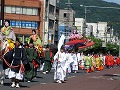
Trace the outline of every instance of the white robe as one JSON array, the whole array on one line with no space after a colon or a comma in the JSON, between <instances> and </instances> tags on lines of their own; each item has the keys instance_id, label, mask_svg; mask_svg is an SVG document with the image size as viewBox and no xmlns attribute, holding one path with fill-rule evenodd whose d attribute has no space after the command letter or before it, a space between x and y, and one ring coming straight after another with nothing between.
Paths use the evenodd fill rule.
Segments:
<instances>
[{"instance_id":1,"label":"white robe","mask_svg":"<svg viewBox=\"0 0 120 90\"><path fill-rule=\"evenodd\" d=\"M64 81L65 76L66 74L66 70L65 66L66 58L65 52L61 53L60 51L56 53L54 57L54 70L55 68L54 76L54 80L58 80L56 79ZM56 60L57 58L58 60L59 61Z\"/></svg>"},{"instance_id":2,"label":"white robe","mask_svg":"<svg viewBox=\"0 0 120 90\"><path fill-rule=\"evenodd\" d=\"M80 58L80 66L83 67L84 67L85 63L84 60L85 56L83 55L81 55Z\"/></svg>"},{"instance_id":3,"label":"white robe","mask_svg":"<svg viewBox=\"0 0 120 90\"><path fill-rule=\"evenodd\" d=\"M72 55L73 61L72 66L72 70L78 70L78 58L76 54L74 54Z\"/></svg>"},{"instance_id":4,"label":"white robe","mask_svg":"<svg viewBox=\"0 0 120 90\"><path fill-rule=\"evenodd\" d=\"M65 66L67 73L71 73L71 64L73 61L72 56L71 58L71 53L66 53L66 61Z\"/></svg>"},{"instance_id":5,"label":"white robe","mask_svg":"<svg viewBox=\"0 0 120 90\"><path fill-rule=\"evenodd\" d=\"M70 63L71 63L69 58L70 56L70 54L68 53L66 53L66 59L65 68L67 69L69 67Z\"/></svg>"}]
</instances>

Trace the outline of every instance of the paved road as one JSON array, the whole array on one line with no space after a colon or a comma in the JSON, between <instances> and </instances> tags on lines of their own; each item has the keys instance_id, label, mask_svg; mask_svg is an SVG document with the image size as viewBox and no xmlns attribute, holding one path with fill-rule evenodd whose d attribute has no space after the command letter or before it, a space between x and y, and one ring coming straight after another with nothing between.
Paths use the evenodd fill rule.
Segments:
<instances>
[{"instance_id":1,"label":"paved road","mask_svg":"<svg viewBox=\"0 0 120 90\"><path fill-rule=\"evenodd\" d=\"M30 89L31 87L36 85L41 84L41 85L46 84L52 82L50 83L54 83L53 77L54 73L54 70L50 70L52 71L48 74L44 74L41 72L37 72L38 76L37 74L37 79L32 79L34 80L30 83L26 82L20 82L21 86L21 89L26 88ZM1 90L18 90L18 88L10 88L10 81L11 83L10 79L5 79L4 85L2 86L1 84L0 89ZM76 74L72 74L67 77L71 77L75 75L75 76L80 75L82 75L86 73L83 71L78 71L80 72Z\"/></svg>"},{"instance_id":2,"label":"paved road","mask_svg":"<svg viewBox=\"0 0 120 90\"><path fill-rule=\"evenodd\" d=\"M45 75L40 72L38 72L38 76L40 76L36 79L34 79L32 83L22 82L21 83L22 87L18 89L23 90L69 90L67 89L72 90L120 90L120 68L114 67L116 68L106 69L105 70L98 72L100 71L96 71L92 73L88 74L81 70L76 74L72 74L67 77L66 83L58 84L59 83L54 83L53 78L53 71L50 73ZM0 90L19 90L16 88L11 88L9 87L10 83L10 80L6 79L8 80L5 80L5 82L4 86L2 86L1 85Z\"/></svg>"},{"instance_id":3,"label":"paved road","mask_svg":"<svg viewBox=\"0 0 120 90\"><path fill-rule=\"evenodd\" d=\"M79 75L75 75L69 76L66 82L67 83L59 84L56 83L50 82L46 84L35 84L37 85L30 87L32 88L23 88L20 90L34 90L32 89L41 90L39 89L44 90L120 90L120 68L114 68L110 69L106 69L100 72L96 72L88 74L81 74L79 71Z\"/></svg>"}]
</instances>

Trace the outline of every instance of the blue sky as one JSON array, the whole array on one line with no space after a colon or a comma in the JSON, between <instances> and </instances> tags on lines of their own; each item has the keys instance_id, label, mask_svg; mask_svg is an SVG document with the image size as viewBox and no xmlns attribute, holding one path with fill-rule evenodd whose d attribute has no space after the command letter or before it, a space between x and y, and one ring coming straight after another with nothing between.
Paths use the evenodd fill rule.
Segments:
<instances>
[{"instance_id":1,"label":"blue sky","mask_svg":"<svg viewBox=\"0 0 120 90\"><path fill-rule=\"evenodd\" d=\"M120 4L120 0L104 0L104 1L117 3L118 4Z\"/></svg>"}]
</instances>

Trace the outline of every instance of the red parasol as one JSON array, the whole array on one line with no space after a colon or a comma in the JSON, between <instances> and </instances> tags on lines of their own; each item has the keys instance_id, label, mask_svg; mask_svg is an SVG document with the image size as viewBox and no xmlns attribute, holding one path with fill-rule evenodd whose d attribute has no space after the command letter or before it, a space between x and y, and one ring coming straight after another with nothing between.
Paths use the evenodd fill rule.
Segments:
<instances>
[{"instance_id":1,"label":"red parasol","mask_svg":"<svg viewBox=\"0 0 120 90\"><path fill-rule=\"evenodd\" d=\"M85 46L81 46L78 48L82 49L92 46L96 43L92 41L87 41L89 42L86 42Z\"/></svg>"},{"instance_id":2,"label":"red parasol","mask_svg":"<svg viewBox=\"0 0 120 90\"><path fill-rule=\"evenodd\" d=\"M85 43L86 40L84 39L80 39L82 40L72 40L66 43L65 45L74 45L80 43Z\"/></svg>"}]
</instances>

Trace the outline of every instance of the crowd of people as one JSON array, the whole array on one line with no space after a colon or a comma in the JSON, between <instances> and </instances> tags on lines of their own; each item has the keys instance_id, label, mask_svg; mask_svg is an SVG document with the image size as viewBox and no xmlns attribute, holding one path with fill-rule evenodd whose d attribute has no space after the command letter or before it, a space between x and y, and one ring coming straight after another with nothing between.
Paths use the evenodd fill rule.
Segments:
<instances>
[{"instance_id":1,"label":"crowd of people","mask_svg":"<svg viewBox=\"0 0 120 90\"><path fill-rule=\"evenodd\" d=\"M105 68L109 68L107 69L113 68L115 64L118 66L120 66L120 57L118 57L116 58L109 53L107 55L99 54L84 54L73 49L70 50L65 48L63 45L60 49L60 50L55 53L54 54L49 45L47 45L44 49L40 44L41 42L39 37L36 33L36 30L33 29L32 32L33 33L30 37L30 41L24 45L20 42L19 38L15 38L14 33L10 38L13 38L13 40L9 46L10 47L6 49L7 45L2 49L2 53L1 57L3 61L3 71L1 71L0 78L1 76L1 81L0 79L1 84L4 84L4 80L6 76L7 77L10 79L11 79L11 87L20 87L19 83L21 79L22 80L26 81L29 83L34 79L32 78L37 78L37 71L41 70L43 74L49 74L49 73L51 70L51 68L54 68L54 78L55 82L60 83L61 83L65 82L67 75L71 74L72 73L77 73L79 69L80 70L84 70L87 73L93 72L97 70L98 71L102 70ZM0 38L2 40L9 37L8 36L11 31L11 33L14 32L10 30L13 28L9 27L8 29L9 23L9 21L4 21L8 24L5 24L4 28L2 28L1 34L0 36L5 36ZM6 30L10 32L6 33L5 32Z\"/></svg>"},{"instance_id":2,"label":"crowd of people","mask_svg":"<svg viewBox=\"0 0 120 90\"><path fill-rule=\"evenodd\" d=\"M64 50L64 48L61 48L60 52L57 52L54 57L55 63L55 65L54 70L55 68L54 80L56 80L56 82L61 83L65 81L66 75L73 73L77 73L79 69L80 70L83 70L87 72L85 73L91 73L91 72L104 70L104 68L109 68L107 69L113 68L116 64L116 66L120 67L120 57L118 57L116 58L109 53L107 55L99 54L85 54L77 52L76 52L73 50Z\"/></svg>"}]
</instances>

